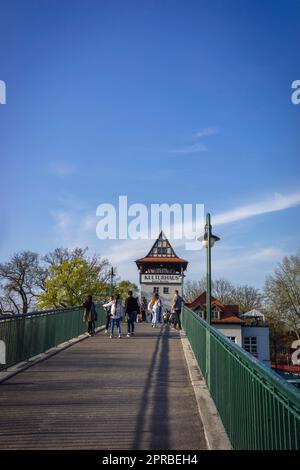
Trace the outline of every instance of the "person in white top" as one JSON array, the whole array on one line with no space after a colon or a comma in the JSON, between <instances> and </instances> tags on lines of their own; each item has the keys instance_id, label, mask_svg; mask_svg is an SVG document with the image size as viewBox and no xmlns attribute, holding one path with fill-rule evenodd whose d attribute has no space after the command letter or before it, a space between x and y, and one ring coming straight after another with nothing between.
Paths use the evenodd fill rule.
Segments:
<instances>
[{"instance_id":1,"label":"person in white top","mask_svg":"<svg viewBox=\"0 0 300 470\"><path fill-rule=\"evenodd\" d=\"M110 338L113 338L114 334L114 326L116 325L118 333L118 338L121 338L121 319L123 316L124 309L120 299L120 295L116 295L116 297L111 301L103 305L104 308L110 307L111 321L111 331Z\"/></svg>"},{"instance_id":2,"label":"person in white top","mask_svg":"<svg viewBox=\"0 0 300 470\"><path fill-rule=\"evenodd\" d=\"M157 292L149 303L148 308L152 313L152 327L155 328L159 320L159 315L162 309L162 303L158 293Z\"/></svg>"}]
</instances>

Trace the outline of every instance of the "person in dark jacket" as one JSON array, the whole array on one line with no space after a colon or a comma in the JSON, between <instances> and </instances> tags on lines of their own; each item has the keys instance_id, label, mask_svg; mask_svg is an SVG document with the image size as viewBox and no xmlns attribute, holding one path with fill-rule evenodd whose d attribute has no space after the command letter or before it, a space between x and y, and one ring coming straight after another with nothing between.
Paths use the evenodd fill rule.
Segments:
<instances>
[{"instance_id":1,"label":"person in dark jacket","mask_svg":"<svg viewBox=\"0 0 300 470\"><path fill-rule=\"evenodd\" d=\"M175 329L177 328L177 324L180 331L182 329L181 324L181 320L180 315L181 317L181 312L183 301L182 297L179 294L178 290L175 290L175 295L173 301L174 322L174 324Z\"/></svg>"},{"instance_id":2,"label":"person in dark jacket","mask_svg":"<svg viewBox=\"0 0 300 470\"><path fill-rule=\"evenodd\" d=\"M90 336L96 335L95 334L95 322L97 318L97 314L95 305L92 300L92 295L89 295L87 299L82 305L85 309L83 319L83 321L87 323L88 327L88 332Z\"/></svg>"},{"instance_id":3,"label":"person in dark jacket","mask_svg":"<svg viewBox=\"0 0 300 470\"><path fill-rule=\"evenodd\" d=\"M128 329L127 337L133 336L134 334L134 325L139 309L139 305L137 300L134 296L133 298L133 293L130 289L130 291L128 291L128 296L125 303L125 315L127 315L127 319Z\"/></svg>"}]
</instances>

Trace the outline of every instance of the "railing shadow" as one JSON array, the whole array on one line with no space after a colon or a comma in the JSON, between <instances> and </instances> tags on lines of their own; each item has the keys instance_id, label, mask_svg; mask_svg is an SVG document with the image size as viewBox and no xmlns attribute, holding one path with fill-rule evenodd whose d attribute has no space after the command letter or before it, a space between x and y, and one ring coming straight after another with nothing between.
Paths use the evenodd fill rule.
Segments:
<instances>
[{"instance_id":1,"label":"railing shadow","mask_svg":"<svg viewBox=\"0 0 300 470\"><path fill-rule=\"evenodd\" d=\"M138 414L134 440L132 446L133 449L141 449L145 423L149 420L149 431L151 436L149 445L150 449L168 449L170 444L168 419L169 417L168 394L169 358L169 346L168 342L169 336L169 327L162 326L160 333L157 338L146 382L144 388L140 408ZM147 411L152 408L150 417L147 416ZM157 367L157 374L154 373Z\"/></svg>"}]
</instances>

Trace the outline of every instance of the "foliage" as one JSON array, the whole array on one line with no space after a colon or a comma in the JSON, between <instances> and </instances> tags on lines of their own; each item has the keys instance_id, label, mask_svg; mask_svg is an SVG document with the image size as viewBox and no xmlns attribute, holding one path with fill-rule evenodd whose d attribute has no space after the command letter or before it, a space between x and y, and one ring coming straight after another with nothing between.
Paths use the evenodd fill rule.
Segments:
<instances>
[{"instance_id":1,"label":"foliage","mask_svg":"<svg viewBox=\"0 0 300 470\"><path fill-rule=\"evenodd\" d=\"M95 255L91 258L86 257L86 250L74 253L66 252L63 257L59 256L64 253L53 253L51 257L48 254L48 259L51 260L48 270L48 276L44 284L44 291L39 294L38 298L39 302L38 304L39 308L54 308L74 306L82 304L88 295L92 295L94 301L98 302L104 299L107 292L107 283L109 276L109 264L107 260Z\"/></svg>"},{"instance_id":2,"label":"foliage","mask_svg":"<svg viewBox=\"0 0 300 470\"><path fill-rule=\"evenodd\" d=\"M137 285L127 280L123 280L118 283L114 290L114 293L120 295L122 302L125 302L125 300L127 296L129 290L132 290L134 296L137 296L138 290L138 289Z\"/></svg>"}]
</instances>

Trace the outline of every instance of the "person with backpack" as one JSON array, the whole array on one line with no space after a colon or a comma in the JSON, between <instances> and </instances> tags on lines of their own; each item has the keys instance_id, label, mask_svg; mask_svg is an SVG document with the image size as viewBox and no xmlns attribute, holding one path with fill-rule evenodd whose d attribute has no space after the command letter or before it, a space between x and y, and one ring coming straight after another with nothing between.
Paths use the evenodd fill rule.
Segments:
<instances>
[{"instance_id":1,"label":"person with backpack","mask_svg":"<svg viewBox=\"0 0 300 470\"><path fill-rule=\"evenodd\" d=\"M133 336L134 334L134 324L136 320L138 312L139 312L139 305L137 300L134 296L133 298L133 293L130 289L130 291L128 291L128 296L125 303L125 315L127 315L127 320L128 330L127 337Z\"/></svg>"},{"instance_id":2,"label":"person with backpack","mask_svg":"<svg viewBox=\"0 0 300 470\"><path fill-rule=\"evenodd\" d=\"M83 317L83 321L87 323L88 327L88 333L90 336L94 336L96 334L95 329L95 323L97 320L97 314L95 305L92 300L92 295L89 295L86 300L82 305L85 309Z\"/></svg>"},{"instance_id":3,"label":"person with backpack","mask_svg":"<svg viewBox=\"0 0 300 470\"><path fill-rule=\"evenodd\" d=\"M118 293L113 300L105 304L103 304L103 307L106 308L110 307L110 315L111 329L110 338L113 339L114 335L114 327L116 326L118 334L118 337L120 340L121 336L121 320L123 316L123 307L120 299L120 295Z\"/></svg>"},{"instance_id":4,"label":"person with backpack","mask_svg":"<svg viewBox=\"0 0 300 470\"><path fill-rule=\"evenodd\" d=\"M175 330L178 324L178 329L180 330L182 329L181 324L181 318L180 320L182 306L183 300L181 296L179 294L178 290L175 290L175 295L173 301L174 322L174 324Z\"/></svg>"}]
</instances>

